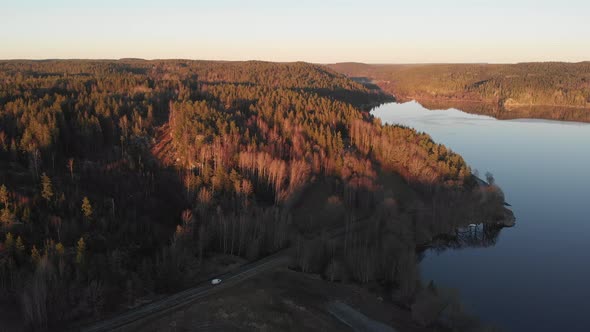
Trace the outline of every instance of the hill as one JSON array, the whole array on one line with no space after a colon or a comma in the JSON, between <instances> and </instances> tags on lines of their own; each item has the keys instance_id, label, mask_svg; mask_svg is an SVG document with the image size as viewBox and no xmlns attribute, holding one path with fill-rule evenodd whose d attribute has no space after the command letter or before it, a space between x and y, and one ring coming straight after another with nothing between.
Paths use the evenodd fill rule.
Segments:
<instances>
[{"instance_id":1,"label":"hill","mask_svg":"<svg viewBox=\"0 0 590 332\"><path fill-rule=\"evenodd\" d=\"M442 235L451 236L457 227L477 219L492 223L504 217L503 198L499 187L479 187L461 156L432 141L428 135L403 127L384 125L365 112L369 105L390 100L389 96L351 80L323 66L301 63L219 62L173 60L69 61L0 61L0 290L4 312L17 311L10 317L21 317L31 329L58 328L70 322L95 318L136 305L139 300L177 291L228 267L222 261L256 260L288 246L297 247L293 268L299 271L319 273L330 279L360 283L379 282L395 300L408 305L421 290L415 259L416 248ZM334 240L320 235L332 229L345 229L342 239ZM354 231L348 226L362 219L361 227Z\"/></svg>"},{"instance_id":2,"label":"hill","mask_svg":"<svg viewBox=\"0 0 590 332\"><path fill-rule=\"evenodd\" d=\"M400 101L415 99L430 108L443 108L454 107L468 112L486 114L502 119L517 118L538 118L590 122L590 62L572 63L547 62L543 63L497 64L451 64L397 65L371 65L355 63L342 63L327 66L350 77L369 78L385 91L392 94Z\"/></svg>"}]
</instances>

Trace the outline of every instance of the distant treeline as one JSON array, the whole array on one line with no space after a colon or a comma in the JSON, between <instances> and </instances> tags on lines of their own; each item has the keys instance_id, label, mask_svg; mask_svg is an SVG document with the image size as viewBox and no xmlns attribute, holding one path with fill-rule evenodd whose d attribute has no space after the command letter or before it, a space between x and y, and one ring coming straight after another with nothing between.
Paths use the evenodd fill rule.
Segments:
<instances>
[{"instance_id":1,"label":"distant treeline","mask_svg":"<svg viewBox=\"0 0 590 332\"><path fill-rule=\"evenodd\" d=\"M361 82L367 78L401 101L412 99L439 107L454 107L470 112L474 109L473 103L484 103L479 112L493 115L499 118L510 118L527 117L590 122L590 62L574 63L545 62L541 63L495 64L441 64L409 65L371 65L356 63L341 63L328 66L351 77L357 77Z\"/></svg>"},{"instance_id":2,"label":"distant treeline","mask_svg":"<svg viewBox=\"0 0 590 332\"><path fill-rule=\"evenodd\" d=\"M469 221L501 218L503 197L497 187L479 188L461 156L434 142L429 136L404 127L383 125L363 110L369 105L386 101L391 98L324 67L302 63L227 62L126 60L120 61L0 61L0 296L17 305L28 326L40 329L62 326L64 322L93 317L134 304L137 298L186 288L200 271L206 271L207 258L215 254L229 254L253 260L291 245L298 247L297 267L305 271L326 272L331 280L344 279L363 283L379 280L411 302L419 287L414 248ZM336 239L317 236L335 228L345 229L344 236ZM368 220L356 230L347 227L360 220Z\"/></svg>"}]
</instances>

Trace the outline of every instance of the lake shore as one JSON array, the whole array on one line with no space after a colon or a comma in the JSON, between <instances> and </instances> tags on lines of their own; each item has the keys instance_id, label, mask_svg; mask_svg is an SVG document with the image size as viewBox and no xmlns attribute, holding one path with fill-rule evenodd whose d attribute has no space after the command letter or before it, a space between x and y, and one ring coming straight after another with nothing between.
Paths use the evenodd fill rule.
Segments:
<instances>
[{"instance_id":1,"label":"lake shore","mask_svg":"<svg viewBox=\"0 0 590 332\"><path fill-rule=\"evenodd\" d=\"M588 252L587 201L590 178L586 175L590 165L590 156L585 152L584 143L590 141L590 124L539 120L497 121L491 118L472 115L455 109L431 111L422 107L418 102L384 105L372 111L372 115L387 123L410 127L429 134L434 140L461 154L473 170L492 173L518 219L518 227L511 228L489 227L474 222L474 228L468 225L420 249L420 272L423 280L432 280L439 286L455 289L462 304L472 313L487 322L507 331L587 331L588 321L584 303L590 292L586 285L590 272L586 266L579 266L578 262L587 260ZM552 307L553 314L539 318L538 313ZM547 289L547 284L560 284L559 289Z\"/></svg>"},{"instance_id":2,"label":"lake shore","mask_svg":"<svg viewBox=\"0 0 590 332\"><path fill-rule=\"evenodd\" d=\"M415 100L427 109L432 110L437 110L458 109L464 112L473 114L490 116L500 120L527 119L536 119L590 123L590 108L582 106L560 105L528 104L500 104L496 102L478 99L443 97L413 96L396 96L397 102L403 103Z\"/></svg>"}]
</instances>

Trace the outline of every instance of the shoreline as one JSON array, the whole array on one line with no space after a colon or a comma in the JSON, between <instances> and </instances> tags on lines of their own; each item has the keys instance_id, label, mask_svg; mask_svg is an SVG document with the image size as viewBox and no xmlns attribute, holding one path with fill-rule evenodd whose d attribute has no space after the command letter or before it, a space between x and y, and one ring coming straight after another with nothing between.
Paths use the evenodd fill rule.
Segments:
<instances>
[{"instance_id":1,"label":"shoreline","mask_svg":"<svg viewBox=\"0 0 590 332\"><path fill-rule=\"evenodd\" d=\"M427 98L419 97L397 97L395 101L401 103L415 101L428 110L446 110L454 108L469 114L483 115L490 116L498 120L512 120L525 119L580 123L590 123L590 108L580 106L554 105L498 105L492 102L483 100Z\"/></svg>"}]
</instances>

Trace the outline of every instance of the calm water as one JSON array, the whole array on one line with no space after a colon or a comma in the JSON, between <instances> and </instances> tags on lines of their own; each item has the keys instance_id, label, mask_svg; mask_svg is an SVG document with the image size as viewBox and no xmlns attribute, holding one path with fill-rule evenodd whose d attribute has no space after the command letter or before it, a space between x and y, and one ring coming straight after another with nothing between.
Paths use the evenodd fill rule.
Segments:
<instances>
[{"instance_id":1,"label":"calm water","mask_svg":"<svg viewBox=\"0 0 590 332\"><path fill-rule=\"evenodd\" d=\"M509 331L590 331L590 124L536 120L520 120L500 121L490 117L467 114L457 110L429 111L416 102L401 104L387 104L373 110L373 114L386 123L402 124L430 134L434 140L461 154L472 168L479 170L481 175L488 171L494 174L496 181L503 190L517 218L517 226L501 231L497 244L493 247L447 250L439 254L433 251L427 253L421 264L423 280L434 280L437 285L459 289L465 307L483 320Z\"/></svg>"}]
</instances>

